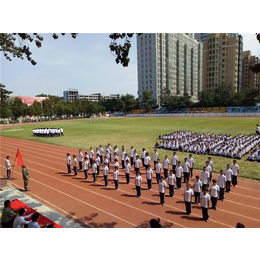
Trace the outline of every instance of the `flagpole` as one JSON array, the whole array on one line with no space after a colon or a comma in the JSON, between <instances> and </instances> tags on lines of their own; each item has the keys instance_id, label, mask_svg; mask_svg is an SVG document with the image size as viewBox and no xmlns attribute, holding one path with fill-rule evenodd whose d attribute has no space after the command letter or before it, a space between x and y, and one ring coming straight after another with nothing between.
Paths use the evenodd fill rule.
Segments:
<instances>
[{"instance_id":1,"label":"flagpole","mask_svg":"<svg viewBox=\"0 0 260 260\"><path fill-rule=\"evenodd\" d=\"M17 152L16 154L13 166L13 170L11 172L11 177L12 179L14 169L17 156ZM18 147L17 150L18 152Z\"/></svg>"}]
</instances>

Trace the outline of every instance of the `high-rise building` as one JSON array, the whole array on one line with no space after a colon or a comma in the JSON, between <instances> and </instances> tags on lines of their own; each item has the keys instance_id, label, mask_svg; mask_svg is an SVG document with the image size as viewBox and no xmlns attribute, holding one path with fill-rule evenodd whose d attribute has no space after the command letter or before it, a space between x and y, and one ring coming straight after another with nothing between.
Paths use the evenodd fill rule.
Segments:
<instances>
[{"instance_id":1,"label":"high-rise building","mask_svg":"<svg viewBox=\"0 0 260 260\"><path fill-rule=\"evenodd\" d=\"M248 50L243 52L242 67L242 89L247 88L251 88L255 87L259 89L260 89L260 72L258 73L254 73L250 70L250 66L260 63L260 61L258 57L252 55L251 51Z\"/></svg>"},{"instance_id":2,"label":"high-rise building","mask_svg":"<svg viewBox=\"0 0 260 260\"><path fill-rule=\"evenodd\" d=\"M144 90L153 91L153 98L157 99L159 105L162 91L164 88L169 89L172 95L182 95L187 94L191 96L193 101L198 101L198 94L202 89L202 66L203 44L196 41L191 36L184 33L146 33L137 37L138 78L138 95L141 96Z\"/></svg>"},{"instance_id":3,"label":"high-rise building","mask_svg":"<svg viewBox=\"0 0 260 260\"><path fill-rule=\"evenodd\" d=\"M242 83L242 62L243 42L243 38L241 35L234 33L214 33L206 36L206 42L203 46L203 89L214 93L216 88L223 83L234 86L235 92L240 91Z\"/></svg>"},{"instance_id":4,"label":"high-rise building","mask_svg":"<svg viewBox=\"0 0 260 260\"><path fill-rule=\"evenodd\" d=\"M212 33L195 33L194 36L194 38L198 41L202 42L204 45L206 42L206 36L210 35Z\"/></svg>"}]
</instances>

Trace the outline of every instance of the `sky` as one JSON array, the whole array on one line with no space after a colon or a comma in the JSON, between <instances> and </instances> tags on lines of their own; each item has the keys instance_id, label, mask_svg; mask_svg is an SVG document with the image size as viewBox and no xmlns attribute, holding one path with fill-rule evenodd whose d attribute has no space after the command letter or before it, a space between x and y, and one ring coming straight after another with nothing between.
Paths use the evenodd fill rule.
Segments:
<instances>
[{"instance_id":1,"label":"sky","mask_svg":"<svg viewBox=\"0 0 260 260\"><path fill-rule=\"evenodd\" d=\"M34 44L30 43L32 53L32 57L38 64L34 66L26 59L23 60L15 58L10 62L4 58L2 52L0 64L1 78L0 82L6 86L6 89L13 91L13 95L32 96L43 93L58 96L62 96L64 90L73 89L78 89L80 94L86 94L100 93L107 95L116 93L123 94L131 94L137 97L138 84L137 77L137 57L136 36L133 37L131 42L132 46L129 54L130 62L128 67L124 67L120 64L116 64L115 59L108 48L111 41L108 33L79 33L75 40L68 34L61 36L56 40L53 39L50 33L43 33L44 40L41 48L37 48ZM260 51L260 45L257 41L254 33L241 33L243 37L243 50L251 50L252 54L259 57Z\"/></svg>"}]
</instances>

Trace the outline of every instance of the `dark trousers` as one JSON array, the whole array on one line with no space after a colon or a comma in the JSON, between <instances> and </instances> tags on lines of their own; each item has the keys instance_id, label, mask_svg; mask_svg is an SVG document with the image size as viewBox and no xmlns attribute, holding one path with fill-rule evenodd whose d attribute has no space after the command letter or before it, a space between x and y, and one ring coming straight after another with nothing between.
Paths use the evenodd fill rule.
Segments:
<instances>
[{"instance_id":1,"label":"dark trousers","mask_svg":"<svg viewBox=\"0 0 260 260\"><path fill-rule=\"evenodd\" d=\"M231 190L231 181L226 181L226 192L230 192Z\"/></svg>"},{"instance_id":2,"label":"dark trousers","mask_svg":"<svg viewBox=\"0 0 260 260\"><path fill-rule=\"evenodd\" d=\"M212 172L210 172L210 180L209 180L211 183L212 179Z\"/></svg>"},{"instance_id":3,"label":"dark trousers","mask_svg":"<svg viewBox=\"0 0 260 260\"><path fill-rule=\"evenodd\" d=\"M157 184L159 184L160 174L161 173L156 173L156 178Z\"/></svg>"},{"instance_id":4,"label":"dark trousers","mask_svg":"<svg viewBox=\"0 0 260 260\"><path fill-rule=\"evenodd\" d=\"M106 175L104 175L105 186L108 186L108 176Z\"/></svg>"},{"instance_id":5,"label":"dark trousers","mask_svg":"<svg viewBox=\"0 0 260 260\"><path fill-rule=\"evenodd\" d=\"M126 181L128 185L130 182L130 174L129 173L125 173L126 177Z\"/></svg>"},{"instance_id":6,"label":"dark trousers","mask_svg":"<svg viewBox=\"0 0 260 260\"><path fill-rule=\"evenodd\" d=\"M154 161L154 171L156 168L157 161Z\"/></svg>"},{"instance_id":7,"label":"dark trousers","mask_svg":"<svg viewBox=\"0 0 260 260\"><path fill-rule=\"evenodd\" d=\"M77 176L77 167L73 167L74 169L74 174L75 172L74 176Z\"/></svg>"},{"instance_id":8,"label":"dark trousers","mask_svg":"<svg viewBox=\"0 0 260 260\"><path fill-rule=\"evenodd\" d=\"M140 168L136 168L135 166L135 169L136 175L139 171L140 173Z\"/></svg>"},{"instance_id":9,"label":"dark trousers","mask_svg":"<svg viewBox=\"0 0 260 260\"><path fill-rule=\"evenodd\" d=\"M232 176L232 185L237 185L237 176L233 175Z\"/></svg>"},{"instance_id":10,"label":"dark trousers","mask_svg":"<svg viewBox=\"0 0 260 260\"><path fill-rule=\"evenodd\" d=\"M142 165L144 168L144 158L142 158Z\"/></svg>"},{"instance_id":11,"label":"dark trousers","mask_svg":"<svg viewBox=\"0 0 260 260\"><path fill-rule=\"evenodd\" d=\"M202 209L202 216L204 220L208 220L209 217L208 212L208 208L201 207Z\"/></svg>"},{"instance_id":12,"label":"dark trousers","mask_svg":"<svg viewBox=\"0 0 260 260\"><path fill-rule=\"evenodd\" d=\"M213 197L211 196L212 209L216 210L217 206L217 197Z\"/></svg>"},{"instance_id":13,"label":"dark trousers","mask_svg":"<svg viewBox=\"0 0 260 260\"><path fill-rule=\"evenodd\" d=\"M193 175L193 168L190 168L190 176L192 179Z\"/></svg>"},{"instance_id":14,"label":"dark trousers","mask_svg":"<svg viewBox=\"0 0 260 260\"><path fill-rule=\"evenodd\" d=\"M97 165L97 175L101 174L100 173L100 167L101 166Z\"/></svg>"},{"instance_id":15,"label":"dark trousers","mask_svg":"<svg viewBox=\"0 0 260 260\"><path fill-rule=\"evenodd\" d=\"M151 179L147 179L147 183L148 189L149 191L152 187L152 180Z\"/></svg>"},{"instance_id":16,"label":"dark trousers","mask_svg":"<svg viewBox=\"0 0 260 260\"><path fill-rule=\"evenodd\" d=\"M186 211L186 212L189 216L191 213L191 202L189 202L185 201Z\"/></svg>"},{"instance_id":17,"label":"dark trousers","mask_svg":"<svg viewBox=\"0 0 260 260\"><path fill-rule=\"evenodd\" d=\"M11 178L10 177L11 170L9 168L7 171L7 178Z\"/></svg>"},{"instance_id":18,"label":"dark trousers","mask_svg":"<svg viewBox=\"0 0 260 260\"><path fill-rule=\"evenodd\" d=\"M134 157L130 157L131 165L132 167L134 165L133 158Z\"/></svg>"},{"instance_id":19,"label":"dark trousers","mask_svg":"<svg viewBox=\"0 0 260 260\"><path fill-rule=\"evenodd\" d=\"M91 157L90 160L90 164L92 168L93 163L93 159Z\"/></svg>"},{"instance_id":20,"label":"dark trousers","mask_svg":"<svg viewBox=\"0 0 260 260\"><path fill-rule=\"evenodd\" d=\"M103 157L104 156L100 155L100 163L103 164Z\"/></svg>"},{"instance_id":21,"label":"dark trousers","mask_svg":"<svg viewBox=\"0 0 260 260\"><path fill-rule=\"evenodd\" d=\"M203 191L204 189L209 187L209 184L204 184L203 182L202 187Z\"/></svg>"},{"instance_id":22,"label":"dark trousers","mask_svg":"<svg viewBox=\"0 0 260 260\"><path fill-rule=\"evenodd\" d=\"M71 173L71 166L72 165L68 164L67 163L68 173Z\"/></svg>"},{"instance_id":23,"label":"dark trousers","mask_svg":"<svg viewBox=\"0 0 260 260\"><path fill-rule=\"evenodd\" d=\"M175 171L176 165L172 165L173 174L174 172L175 174Z\"/></svg>"},{"instance_id":24,"label":"dark trousers","mask_svg":"<svg viewBox=\"0 0 260 260\"><path fill-rule=\"evenodd\" d=\"M168 177L168 169L164 169L164 178L167 179Z\"/></svg>"},{"instance_id":25,"label":"dark trousers","mask_svg":"<svg viewBox=\"0 0 260 260\"><path fill-rule=\"evenodd\" d=\"M88 170L84 170L85 178L88 179Z\"/></svg>"},{"instance_id":26,"label":"dark trousers","mask_svg":"<svg viewBox=\"0 0 260 260\"><path fill-rule=\"evenodd\" d=\"M148 165L144 165L146 171L148 169Z\"/></svg>"},{"instance_id":27,"label":"dark trousers","mask_svg":"<svg viewBox=\"0 0 260 260\"><path fill-rule=\"evenodd\" d=\"M200 203L200 197L201 193L199 192L194 192L195 198L195 203Z\"/></svg>"},{"instance_id":28,"label":"dark trousers","mask_svg":"<svg viewBox=\"0 0 260 260\"><path fill-rule=\"evenodd\" d=\"M126 168L125 167L125 161L123 160L121 161L122 165L122 169Z\"/></svg>"},{"instance_id":29,"label":"dark trousers","mask_svg":"<svg viewBox=\"0 0 260 260\"><path fill-rule=\"evenodd\" d=\"M219 198L220 200L224 200L225 197L224 192L225 194L224 188L220 188Z\"/></svg>"},{"instance_id":30,"label":"dark trousers","mask_svg":"<svg viewBox=\"0 0 260 260\"><path fill-rule=\"evenodd\" d=\"M115 186L116 191L118 188L118 180L114 180Z\"/></svg>"},{"instance_id":31,"label":"dark trousers","mask_svg":"<svg viewBox=\"0 0 260 260\"><path fill-rule=\"evenodd\" d=\"M97 180L97 173L93 173L93 182L96 182Z\"/></svg>"},{"instance_id":32,"label":"dark trousers","mask_svg":"<svg viewBox=\"0 0 260 260\"><path fill-rule=\"evenodd\" d=\"M189 182L189 172L184 172L184 180L185 184L187 182Z\"/></svg>"},{"instance_id":33,"label":"dark trousers","mask_svg":"<svg viewBox=\"0 0 260 260\"><path fill-rule=\"evenodd\" d=\"M160 204L163 205L164 205L165 201L165 193L161 193L160 191Z\"/></svg>"},{"instance_id":34,"label":"dark trousers","mask_svg":"<svg viewBox=\"0 0 260 260\"><path fill-rule=\"evenodd\" d=\"M177 187L177 188L181 188L181 182L182 184L181 179L181 178L176 177Z\"/></svg>"},{"instance_id":35,"label":"dark trousers","mask_svg":"<svg viewBox=\"0 0 260 260\"><path fill-rule=\"evenodd\" d=\"M174 185L169 185L169 193L170 197L173 197L174 195Z\"/></svg>"},{"instance_id":36,"label":"dark trousers","mask_svg":"<svg viewBox=\"0 0 260 260\"><path fill-rule=\"evenodd\" d=\"M79 170L82 170L82 161L79 161Z\"/></svg>"},{"instance_id":37,"label":"dark trousers","mask_svg":"<svg viewBox=\"0 0 260 260\"><path fill-rule=\"evenodd\" d=\"M142 196L141 195L141 187L140 186L136 186L137 196L138 197Z\"/></svg>"}]
</instances>

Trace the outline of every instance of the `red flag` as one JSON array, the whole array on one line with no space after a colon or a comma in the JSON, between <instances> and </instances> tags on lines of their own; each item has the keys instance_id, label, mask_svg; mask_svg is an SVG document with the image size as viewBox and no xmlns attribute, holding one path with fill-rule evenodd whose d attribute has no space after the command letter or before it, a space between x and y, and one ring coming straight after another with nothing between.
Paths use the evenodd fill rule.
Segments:
<instances>
[{"instance_id":1,"label":"red flag","mask_svg":"<svg viewBox=\"0 0 260 260\"><path fill-rule=\"evenodd\" d=\"M22 167L23 163L24 165L23 161L19 148L17 148L17 152L16 156L17 160L17 165Z\"/></svg>"}]
</instances>

